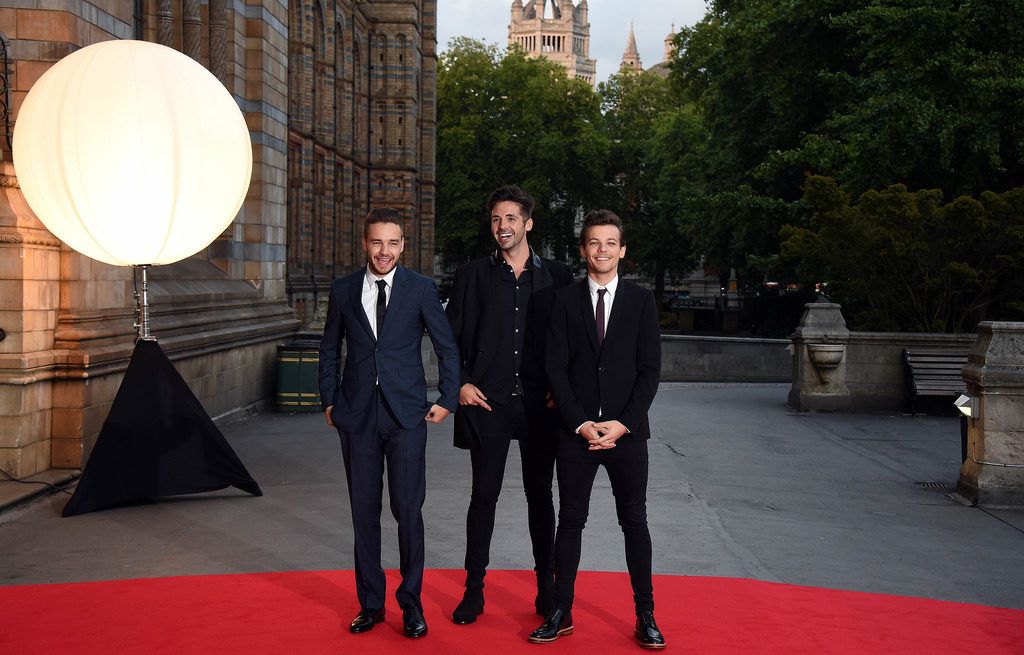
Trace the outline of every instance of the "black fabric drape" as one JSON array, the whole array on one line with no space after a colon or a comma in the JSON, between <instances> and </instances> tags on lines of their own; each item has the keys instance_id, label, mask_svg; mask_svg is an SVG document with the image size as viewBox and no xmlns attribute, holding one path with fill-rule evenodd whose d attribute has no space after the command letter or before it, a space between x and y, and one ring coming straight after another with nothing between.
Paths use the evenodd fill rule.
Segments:
<instances>
[{"instance_id":1,"label":"black fabric drape","mask_svg":"<svg viewBox=\"0 0 1024 655\"><path fill-rule=\"evenodd\" d=\"M123 380L74 494L62 512L63 516L77 515L135 501L212 491L232 486L256 496L262 496L261 490L156 341L138 341Z\"/></svg>"}]
</instances>

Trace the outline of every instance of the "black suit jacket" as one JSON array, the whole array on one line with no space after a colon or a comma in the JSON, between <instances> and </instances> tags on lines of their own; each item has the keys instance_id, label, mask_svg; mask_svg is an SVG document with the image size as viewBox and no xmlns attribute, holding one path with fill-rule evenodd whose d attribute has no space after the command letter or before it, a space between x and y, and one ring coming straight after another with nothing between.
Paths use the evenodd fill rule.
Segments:
<instances>
[{"instance_id":1,"label":"black suit jacket","mask_svg":"<svg viewBox=\"0 0 1024 655\"><path fill-rule=\"evenodd\" d=\"M396 270L385 317L376 341L362 305L361 296L366 273L365 267L332 283L324 334L321 342L319 366L319 388L323 407L333 406L332 420L342 431L358 434L366 430L373 416L376 388L378 384L399 423L408 430L423 422L430 405L427 399L421 345L424 328L430 337L438 362L440 398L435 403L454 412L458 403L458 349L440 302L436 286L432 280L400 266ZM347 351L343 371L339 377L341 343L347 339Z\"/></svg>"},{"instance_id":2,"label":"black suit jacket","mask_svg":"<svg viewBox=\"0 0 1024 655\"><path fill-rule=\"evenodd\" d=\"M661 343L657 309L652 292L620 278L602 345L597 346L596 323L587 282L585 278L558 292L552 312L546 351L546 367L553 394L565 426L570 434L586 421L620 420L633 435L645 438L650 436L648 412L657 391L661 364Z\"/></svg>"},{"instance_id":3,"label":"black suit jacket","mask_svg":"<svg viewBox=\"0 0 1024 655\"><path fill-rule=\"evenodd\" d=\"M510 327L501 325L502 308L498 306L499 262L500 255L496 253L472 261L460 267L456 272L453 289L446 312L459 346L461 374L460 384L471 383L477 386L495 359L501 331ZM546 404L547 382L543 379L545 346L549 319L556 291L572 283L573 275L567 266L531 253L533 272L533 286L525 322L524 367L529 366L541 373L542 382L538 385L526 377L523 385L525 406L530 410L542 410ZM455 418L455 446L462 448L476 448L480 432L487 432L487 421L496 417L479 407L461 407Z\"/></svg>"}]
</instances>

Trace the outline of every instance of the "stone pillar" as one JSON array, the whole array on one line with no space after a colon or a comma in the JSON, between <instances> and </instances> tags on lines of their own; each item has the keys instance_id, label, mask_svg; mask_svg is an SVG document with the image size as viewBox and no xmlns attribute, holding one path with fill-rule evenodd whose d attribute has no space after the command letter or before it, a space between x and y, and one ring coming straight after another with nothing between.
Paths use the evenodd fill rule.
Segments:
<instances>
[{"instance_id":1,"label":"stone pillar","mask_svg":"<svg viewBox=\"0 0 1024 655\"><path fill-rule=\"evenodd\" d=\"M970 395L976 399L977 415L968 420L967 457L960 468L959 493L976 504L986 506L1024 506L1024 322L982 322L978 327L978 335L962 373Z\"/></svg>"},{"instance_id":2,"label":"stone pillar","mask_svg":"<svg viewBox=\"0 0 1024 655\"><path fill-rule=\"evenodd\" d=\"M51 450L51 411L55 365L53 348L54 332L59 305L60 242L45 229L29 208L19 189L12 164L0 163L0 468L17 478L26 477L50 468Z\"/></svg>"},{"instance_id":3,"label":"stone pillar","mask_svg":"<svg viewBox=\"0 0 1024 655\"><path fill-rule=\"evenodd\" d=\"M793 380L788 402L791 407L800 410L821 410L828 411L849 409L851 401L846 382L846 348L850 334L840 310L840 305L827 302L807 303L799 325L791 337L793 350Z\"/></svg>"}]
</instances>

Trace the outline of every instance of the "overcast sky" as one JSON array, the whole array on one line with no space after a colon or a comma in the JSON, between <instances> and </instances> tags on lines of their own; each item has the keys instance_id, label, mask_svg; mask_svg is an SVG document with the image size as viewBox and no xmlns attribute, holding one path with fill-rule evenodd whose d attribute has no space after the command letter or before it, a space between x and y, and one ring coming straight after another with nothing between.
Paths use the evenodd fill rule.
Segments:
<instances>
[{"instance_id":1,"label":"overcast sky","mask_svg":"<svg viewBox=\"0 0 1024 655\"><path fill-rule=\"evenodd\" d=\"M694 24L702 18L706 9L704 0L588 0L590 28L590 57L597 60L597 79L602 81L617 70L627 41L629 24L633 22L638 49L645 69L659 62L663 59L664 41L674 22L676 27ZM502 47L506 45L512 0L438 0L438 51L444 51L452 37L465 36L493 43Z\"/></svg>"}]
</instances>

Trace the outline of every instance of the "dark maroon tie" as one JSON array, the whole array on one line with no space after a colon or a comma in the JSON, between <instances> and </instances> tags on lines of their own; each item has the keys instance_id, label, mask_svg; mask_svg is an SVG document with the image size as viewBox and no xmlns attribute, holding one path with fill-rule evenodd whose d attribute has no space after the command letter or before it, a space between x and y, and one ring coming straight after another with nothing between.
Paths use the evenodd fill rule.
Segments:
<instances>
[{"instance_id":1,"label":"dark maroon tie","mask_svg":"<svg viewBox=\"0 0 1024 655\"><path fill-rule=\"evenodd\" d=\"M604 297L607 292L607 289L602 288L597 290L598 298L596 308L597 334L597 342L599 346L602 345L605 335L605 310Z\"/></svg>"}]
</instances>

